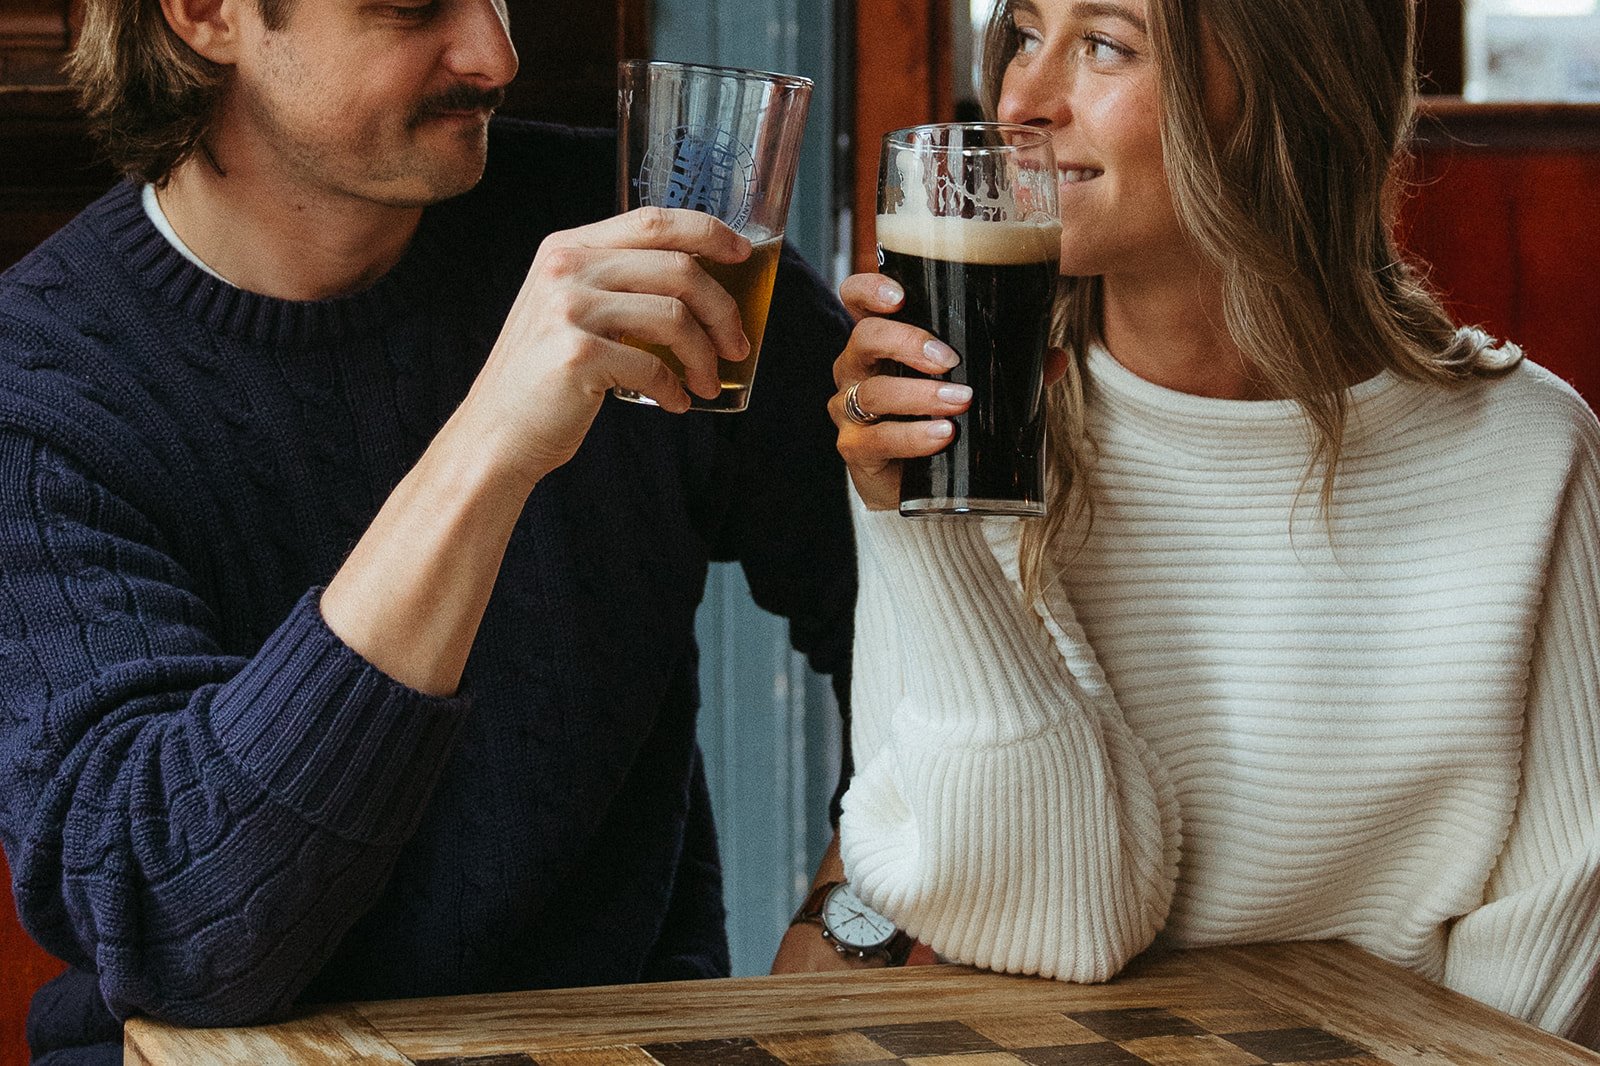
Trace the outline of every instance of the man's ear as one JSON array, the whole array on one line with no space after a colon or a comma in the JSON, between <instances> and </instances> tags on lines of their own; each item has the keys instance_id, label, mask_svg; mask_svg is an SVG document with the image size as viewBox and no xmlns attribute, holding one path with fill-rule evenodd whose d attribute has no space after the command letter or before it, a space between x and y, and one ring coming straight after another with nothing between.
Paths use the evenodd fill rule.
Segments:
<instances>
[{"instance_id":1,"label":"man's ear","mask_svg":"<svg viewBox=\"0 0 1600 1066\"><path fill-rule=\"evenodd\" d=\"M200 56L218 65L234 65L239 58L241 18L245 6L255 0L161 0L162 11L171 29Z\"/></svg>"}]
</instances>

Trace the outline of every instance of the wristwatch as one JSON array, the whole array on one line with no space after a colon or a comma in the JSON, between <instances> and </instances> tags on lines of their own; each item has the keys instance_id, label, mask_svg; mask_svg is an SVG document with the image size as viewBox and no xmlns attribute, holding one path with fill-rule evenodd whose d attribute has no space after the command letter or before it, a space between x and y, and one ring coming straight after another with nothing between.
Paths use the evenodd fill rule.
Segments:
<instances>
[{"instance_id":1,"label":"wristwatch","mask_svg":"<svg viewBox=\"0 0 1600 1066\"><path fill-rule=\"evenodd\" d=\"M845 881L830 881L817 886L796 913L791 923L809 922L821 925L823 938L831 943L841 956L863 959L880 957L890 966L902 966L914 942L891 921L865 904Z\"/></svg>"}]
</instances>

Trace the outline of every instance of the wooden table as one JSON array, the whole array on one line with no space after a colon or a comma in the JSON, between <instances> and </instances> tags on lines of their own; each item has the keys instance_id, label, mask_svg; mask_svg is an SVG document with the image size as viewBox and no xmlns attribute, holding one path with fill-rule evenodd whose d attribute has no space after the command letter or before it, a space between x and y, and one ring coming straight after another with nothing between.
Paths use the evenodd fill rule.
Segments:
<instances>
[{"instance_id":1,"label":"wooden table","mask_svg":"<svg viewBox=\"0 0 1600 1066\"><path fill-rule=\"evenodd\" d=\"M1321 1066L1442 1066L1448 1064L1554 1066L1600 1063L1598 1055L1432 984L1348 945L1325 943L1214 949L1142 957L1113 983L1088 987L947 966L351 1004L322 1010L282 1024L242 1029L185 1030L145 1020L128 1022L125 1043L128 1064L252 1064L348 1062L472 1066L862 1066L1139 1066L1144 1063L1213 1066L1313 1062Z\"/></svg>"}]
</instances>

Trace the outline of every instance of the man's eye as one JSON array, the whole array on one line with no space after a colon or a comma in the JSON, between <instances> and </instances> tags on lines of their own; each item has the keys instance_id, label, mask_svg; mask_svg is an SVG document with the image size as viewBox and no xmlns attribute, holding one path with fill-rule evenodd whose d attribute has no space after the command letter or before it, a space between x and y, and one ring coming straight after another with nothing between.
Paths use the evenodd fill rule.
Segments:
<instances>
[{"instance_id":1,"label":"man's eye","mask_svg":"<svg viewBox=\"0 0 1600 1066\"><path fill-rule=\"evenodd\" d=\"M439 4L435 2L413 5L388 5L385 9L386 13L394 18L409 21L422 21L432 16L437 11Z\"/></svg>"}]
</instances>

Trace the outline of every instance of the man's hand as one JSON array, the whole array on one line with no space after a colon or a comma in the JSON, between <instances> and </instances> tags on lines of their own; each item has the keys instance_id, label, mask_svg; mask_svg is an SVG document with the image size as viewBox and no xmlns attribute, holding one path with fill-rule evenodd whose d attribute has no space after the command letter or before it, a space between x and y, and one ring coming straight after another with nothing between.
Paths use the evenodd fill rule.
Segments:
<instances>
[{"instance_id":1,"label":"man's hand","mask_svg":"<svg viewBox=\"0 0 1600 1066\"><path fill-rule=\"evenodd\" d=\"M609 390L618 384L651 397L670 412L686 411L689 400L672 372L655 356L620 342L622 336L671 347L686 369L690 389L709 398L720 390L716 359L743 360L749 351L736 305L694 257L736 263L750 255L750 243L706 213L645 209L546 238L489 358L465 399L388 500L322 595L322 616L335 634L377 668L424 693L455 693L516 522L538 480L574 456Z\"/></svg>"},{"instance_id":2,"label":"man's hand","mask_svg":"<svg viewBox=\"0 0 1600 1066\"><path fill-rule=\"evenodd\" d=\"M673 371L654 355L622 342L622 338L671 348L684 367L688 387L701 397L714 398L721 388L716 359L743 360L751 350L734 300L702 267L696 257L723 263L739 263L751 254L750 242L710 215L685 210L644 208L594 224L553 234L543 242L491 354L462 407L463 420L493 457L531 485L575 454L609 390L619 386L641 393L675 414L688 410L689 399Z\"/></svg>"}]
</instances>

